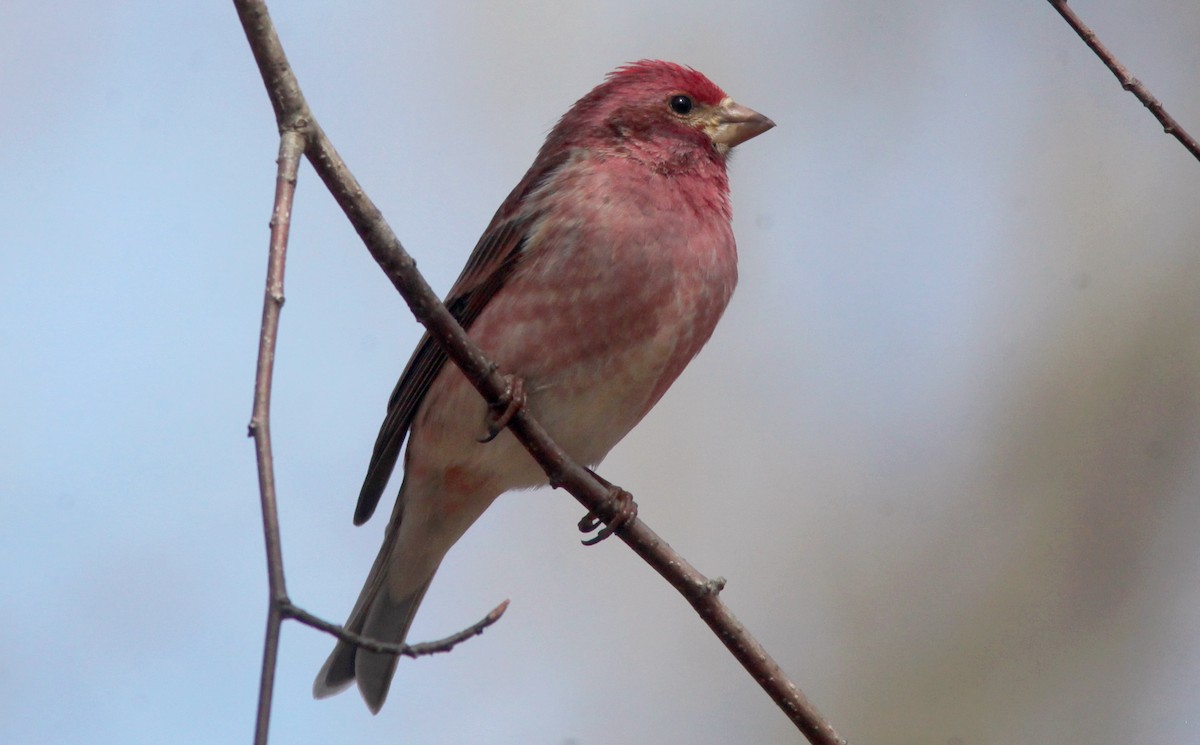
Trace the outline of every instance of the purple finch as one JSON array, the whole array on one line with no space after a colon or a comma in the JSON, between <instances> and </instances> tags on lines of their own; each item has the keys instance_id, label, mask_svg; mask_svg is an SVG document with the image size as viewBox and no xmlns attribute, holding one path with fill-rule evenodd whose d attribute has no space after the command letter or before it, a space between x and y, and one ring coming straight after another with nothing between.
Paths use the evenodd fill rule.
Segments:
<instances>
[{"instance_id":1,"label":"purple finch","mask_svg":"<svg viewBox=\"0 0 1200 745\"><path fill-rule=\"evenodd\" d=\"M737 274L726 163L731 148L773 127L771 120L731 100L720 88L694 69L660 61L641 61L618 69L571 108L554 127L528 172L499 208L446 299L446 305L480 348L505 372L521 378L529 411L566 452L583 465L595 466L645 416L710 337L734 290ZM401 643L445 553L502 492L547 484L547 476L508 430L488 435L489 407L428 334L424 335L391 396L355 512L354 523L363 524L375 511L407 435L403 481L380 551L345 627L379 641ZM338 642L313 684L316 698L334 694L354 680L373 713L384 703L398 658Z\"/></svg>"}]
</instances>

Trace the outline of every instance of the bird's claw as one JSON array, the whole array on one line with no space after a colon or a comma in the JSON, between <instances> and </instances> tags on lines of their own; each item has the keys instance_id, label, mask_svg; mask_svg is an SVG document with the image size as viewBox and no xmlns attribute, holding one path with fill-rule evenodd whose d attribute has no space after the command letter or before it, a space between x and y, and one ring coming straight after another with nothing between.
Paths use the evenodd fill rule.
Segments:
<instances>
[{"instance_id":1,"label":"bird's claw","mask_svg":"<svg viewBox=\"0 0 1200 745\"><path fill-rule=\"evenodd\" d=\"M599 528L597 534L582 541L583 545L588 546L595 545L610 536L637 516L638 507L631 494L625 490L612 484L592 471L592 475L608 488L608 503L611 507L612 517L606 521L602 521L599 515L593 511L585 515L577 524L581 533L589 533Z\"/></svg>"},{"instance_id":2,"label":"bird's claw","mask_svg":"<svg viewBox=\"0 0 1200 745\"><path fill-rule=\"evenodd\" d=\"M513 418L526 404L526 395L522 378L511 375L505 375L506 387L505 393L498 403L489 406L485 421L486 433L483 437L478 438L478 442L483 443L491 442L506 428Z\"/></svg>"}]
</instances>

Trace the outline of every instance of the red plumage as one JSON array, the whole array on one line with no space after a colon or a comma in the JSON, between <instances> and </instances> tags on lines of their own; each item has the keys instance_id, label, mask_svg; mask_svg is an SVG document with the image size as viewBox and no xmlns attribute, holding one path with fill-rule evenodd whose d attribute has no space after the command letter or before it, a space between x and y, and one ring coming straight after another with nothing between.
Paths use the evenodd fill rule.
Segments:
<instances>
[{"instance_id":1,"label":"red plumage","mask_svg":"<svg viewBox=\"0 0 1200 745\"><path fill-rule=\"evenodd\" d=\"M669 62L654 60L642 60L621 66L606 76L606 84L629 85L644 84L647 89L653 92L667 85L692 94L699 101L708 105L718 105L726 96L724 91L701 73L690 67ZM604 90L603 85L592 92Z\"/></svg>"},{"instance_id":2,"label":"red plumage","mask_svg":"<svg viewBox=\"0 0 1200 745\"><path fill-rule=\"evenodd\" d=\"M725 162L729 148L774 126L770 120L732 102L719 88L696 70L667 62L642 61L620 68L568 110L552 130L529 171L499 208L446 299L447 306L489 358L524 381L529 410L564 449L579 462L594 466L647 413L709 338L735 287L737 272ZM546 484L544 472L507 431L481 444L487 413L484 401L428 335L420 343L390 399L355 513L356 524L371 517L407 438L404 480L379 554L346 627L383 641L401 642L445 552L501 492ZM365 652L340 641L314 682L314 696L331 695L355 680L373 712L382 707L396 663L395 656Z\"/></svg>"}]
</instances>

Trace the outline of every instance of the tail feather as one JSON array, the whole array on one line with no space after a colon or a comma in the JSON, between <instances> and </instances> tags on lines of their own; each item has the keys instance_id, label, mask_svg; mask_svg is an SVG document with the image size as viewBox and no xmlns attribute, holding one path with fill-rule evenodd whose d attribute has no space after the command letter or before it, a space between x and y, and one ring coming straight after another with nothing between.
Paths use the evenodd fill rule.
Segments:
<instances>
[{"instance_id":1,"label":"tail feather","mask_svg":"<svg viewBox=\"0 0 1200 745\"><path fill-rule=\"evenodd\" d=\"M377 713L385 702L398 660L398 655L366 651L344 641L339 641L317 675L313 687L314 698L324 698L342 691L352 682L356 682L359 690L371 711ZM358 608L347 625L347 629L372 640L398 644L404 641L419 606L432 580L432 575L413 592L400 599L391 598L385 586L368 600L361 613Z\"/></svg>"},{"instance_id":2,"label":"tail feather","mask_svg":"<svg viewBox=\"0 0 1200 745\"><path fill-rule=\"evenodd\" d=\"M313 697L319 699L324 698L337 694L346 688L354 679L356 648L344 642L339 641L317 675L313 685Z\"/></svg>"},{"instance_id":3,"label":"tail feather","mask_svg":"<svg viewBox=\"0 0 1200 745\"><path fill-rule=\"evenodd\" d=\"M367 613L363 635L370 638L399 643L404 641L419 606L432 580L432 575L412 593L398 601L390 597L386 591L382 592ZM386 699L399 656L358 650L354 658L354 675L359 690L371 711L377 714Z\"/></svg>"},{"instance_id":4,"label":"tail feather","mask_svg":"<svg viewBox=\"0 0 1200 745\"><path fill-rule=\"evenodd\" d=\"M393 553L396 548L402 512L399 501L385 532L384 542L374 561L366 581L344 626L347 631L363 635L364 623L371 608L384 590L385 579L388 575ZM339 640L317 675L313 685L313 697L319 699L329 697L344 690L355 678L355 660L358 650L356 646Z\"/></svg>"},{"instance_id":5,"label":"tail feather","mask_svg":"<svg viewBox=\"0 0 1200 745\"><path fill-rule=\"evenodd\" d=\"M411 485L406 478L384 536L384 541L356 603L345 625L347 630L373 640L388 643L404 642L417 611L446 552L495 497L466 500L466 506L452 513L449 520L443 515L431 521L428 510L433 499L424 488ZM398 660L398 655L365 651L352 644L339 641L313 681L314 698L333 696L355 682L371 711L377 714L386 699Z\"/></svg>"},{"instance_id":6,"label":"tail feather","mask_svg":"<svg viewBox=\"0 0 1200 745\"><path fill-rule=\"evenodd\" d=\"M409 486L405 481L385 533L383 543L345 626L347 630L376 641L398 644L404 642L413 620L445 552L454 540L440 541L436 531L429 533L419 511L415 522L404 519L404 506ZM365 651L352 644L339 640L314 680L313 693L315 698L324 698L340 692L355 681L371 712L378 713L384 702L398 661L398 655Z\"/></svg>"}]
</instances>

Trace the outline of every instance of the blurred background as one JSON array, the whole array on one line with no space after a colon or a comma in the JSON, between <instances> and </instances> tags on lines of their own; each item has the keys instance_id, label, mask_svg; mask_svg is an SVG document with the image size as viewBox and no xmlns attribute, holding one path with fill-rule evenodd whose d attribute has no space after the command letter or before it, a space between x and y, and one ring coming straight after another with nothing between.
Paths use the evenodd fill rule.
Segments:
<instances>
[{"instance_id":1,"label":"blurred background","mask_svg":"<svg viewBox=\"0 0 1200 745\"><path fill-rule=\"evenodd\" d=\"M742 280L717 335L656 410L599 470L637 495L642 517L703 571L729 579L724 598L852 743L1200 743L1200 167L1111 76L1047 3L871 2L677 2L339 3L303 1L272 4L283 42L318 118L438 291L446 291L493 211L521 176L556 118L621 62L656 56L693 65L779 126L738 150L731 169ZM24 744L250 742L267 602L264 561L249 418L277 140L270 107L231 3L5 1L0 13L0 635L0 742ZM511 597L504 621L451 654L402 663L385 711L373 718L354 692L316 703L308 691L333 639L295 623L284 626L272 742L457 743L793 743L800 737L674 592L616 540L583 550L574 526L582 511L568 494L545 490L504 496L450 554L415 623L413 641L445 636ZM384 404L421 331L306 164L294 214L273 417L287 577L297 604L341 623L379 546L382 520L354 529L350 517ZM1080 0L1072 5L1185 126L1200 134L1200 4Z\"/></svg>"}]
</instances>

